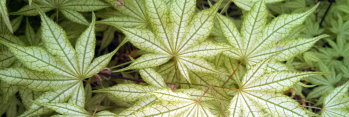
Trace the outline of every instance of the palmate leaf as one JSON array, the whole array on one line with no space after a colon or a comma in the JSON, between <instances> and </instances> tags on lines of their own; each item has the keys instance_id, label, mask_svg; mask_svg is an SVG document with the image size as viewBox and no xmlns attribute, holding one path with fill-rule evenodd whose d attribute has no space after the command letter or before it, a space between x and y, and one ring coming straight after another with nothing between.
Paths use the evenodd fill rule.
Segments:
<instances>
[{"instance_id":1,"label":"palmate leaf","mask_svg":"<svg viewBox=\"0 0 349 117\"><path fill-rule=\"evenodd\" d=\"M255 3L251 10L245 16L243 21L241 30L239 31L236 27L234 23L228 18L221 15L218 16L218 20L222 31L225 37L226 37L232 48L232 51L226 51L225 53L226 55L238 60L247 65L252 65L272 56L277 61L281 61L286 60L294 56L307 50L318 40L327 36L323 35L317 37L306 39L301 39L303 38L293 40L289 39L285 39L293 29L303 23L307 16L308 16L315 10L317 6L303 13L292 14L286 15L282 15L274 19L270 23L266 24L268 12L264 0L260 1Z\"/></svg>"},{"instance_id":2,"label":"palmate leaf","mask_svg":"<svg viewBox=\"0 0 349 117\"><path fill-rule=\"evenodd\" d=\"M317 102L317 104L321 104L323 103L323 99L336 88L337 84L342 80L343 76L342 75L344 74L336 73L335 70L330 68L322 63L319 63L318 67L319 71L327 73L329 73L328 75L311 77L306 79L306 80L310 82L314 85L316 85L318 86L311 90L307 96L308 99L319 98L320 101Z\"/></svg>"},{"instance_id":3,"label":"palmate leaf","mask_svg":"<svg viewBox=\"0 0 349 117\"><path fill-rule=\"evenodd\" d=\"M43 0L39 1L33 1L33 5L27 5L22 8L16 12L15 12L11 14L17 15L32 16L39 15L39 12L35 9L39 7L42 11L46 12L50 11L54 9L59 10L65 17L71 21L76 23L85 25L89 25L89 23L84 16L80 13L78 12L88 12L98 10L109 7L108 4L107 4L100 0L83 0L85 1L77 0Z\"/></svg>"},{"instance_id":4,"label":"palmate leaf","mask_svg":"<svg viewBox=\"0 0 349 117\"><path fill-rule=\"evenodd\" d=\"M341 86L340 86L335 89L329 94L325 97L323 105L323 109L321 115L321 116L326 117L344 117L348 115L349 113L348 108L349 110L349 98L348 94L349 82L346 82L346 83Z\"/></svg>"},{"instance_id":5,"label":"palmate leaf","mask_svg":"<svg viewBox=\"0 0 349 117\"><path fill-rule=\"evenodd\" d=\"M95 19L94 14L92 22L88 28L81 34L76 43L76 47L74 49L73 47L67 38L64 30L50 19L45 14L41 13L42 27L42 38L44 47L33 46L27 47L14 42L16 38L12 36L1 36L0 43L6 46L9 50L26 68L12 68L0 70L0 80L4 81L9 84L23 86L36 91L47 91L34 101L41 104L50 103L63 103L67 102L84 108L85 102L85 92L83 84L83 80L96 74L103 69L108 64L112 57L116 52L125 42L122 42L119 47L110 53L97 58L93 60L95 45ZM40 105L34 103L20 116L36 116L53 111Z\"/></svg>"},{"instance_id":6,"label":"palmate leaf","mask_svg":"<svg viewBox=\"0 0 349 117\"><path fill-rule=\"evenodd\" d=\"M239 88L237 89L237 93L231 101L229 109L230 111L230 116L307 116L308 112L303 109L296 101L287 96L282 94L282 92L288 89L298 82L302 78L317 74L318 73L308 73L306 72L302 73L286 71L281 71L267 72L268 66L266 61L257 64L248 70L242 80L241 84L239 84Z\"/></svg>"},{"instance_id":7,"label":"palmate leaf","mask_svg":"<svg viewBox=\"0 0 349 117\"><path fill-rule=\"evenodd\" d=\"M212 73L217 72L212 65L205 60L198 57L206 57L215 55L220 53L229 48L223 44L214 44L210 42L205 42L205 40L209 35L211 28L212 30L214 17L221 2L219 2L214 6L212 8L201 11L195 14L195 0L173 1L168 2L164 0L145 0L145 9L147 18L151 24L151 30L147 29L116 27L121 29L126 34L126 38L134 45L140 49L146 51L148 53L135 60L130 66L124 69L113 71L117 72L130 69L144 69L159 66L169 62L174 62L176 67L183 78L190 82L190 79L188 73L189 70Z\"/></svg>"},{"instance_id":8,"label":"palmate leaf","mask_svg":"<svg viewBox=\"0 0 349 117\"><path fill-rule=\"evenodd\" d=\"M171 92L173 91L166 89L168 90L161 90L153 92L153 96L154 94L158 99L158 101L153 103L152 104L142 108L142 109L135 111L129 115L127 116L173 116L194 117L207 117L214 116L209 110L208 104L207 106L204 101L209 101L215 99L212 97L207 96L202 98L194 96L191 96L185 93L179 92ZM203 93L204 92L195 90L194 92L190 92L190 93L194 93L203 94Z\"/></svg>"},{"instance_id":9,"label":"palmate leaf","mask_svg":"<svg viewBox=\"0 0 349 117\"><path fill-rule=\"evenodd\" d=\"M179 90L175 92L168 89L163 88L152 91L148 92L148 96L144 96L131 107L120 113L119 116L182 116L191 117L202 116L206 117L215 116L210 111L211 106L205 102L215 99L211 95L201 96L205 92L201 91L192 89L184 90ZM128 85L131 86L133 85Z\"/></svg>"},{"instance_id":10,"label":"palmate leaf","mask_svg":"<svg viewBox=\"0 0 349 117\"><path fill-rule=\"evenodd\" d=\"M118 16L107 18L97 22L98 23L105 24L117 27L129 27L146 28L148 24L147 18L146 15L145 5L145 0L131 0L119 1L121 4L120 5L117 3L118 1L112 0L103 0L107 2L117 10Z\"/></svg>"}]
</instances>

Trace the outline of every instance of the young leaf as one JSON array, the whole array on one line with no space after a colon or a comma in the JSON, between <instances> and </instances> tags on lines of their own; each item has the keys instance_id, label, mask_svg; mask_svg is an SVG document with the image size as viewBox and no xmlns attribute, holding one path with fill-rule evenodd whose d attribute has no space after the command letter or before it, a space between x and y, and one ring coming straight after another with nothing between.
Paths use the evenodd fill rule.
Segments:
<instances>
[{"instance_id":1,"label":"young leaf","mask_svg":"<svg viewBox=\"0 0 349 117\"><path fill-rule=\"evenodd\" d=\"M79 106L67 103L47 103L43 104L39 104L42 105L53 110L54 110L59 113L63 115L70 116L79 116L86 117L90 116L90 113L86 111L86 110Z\"/></svg>"},{"instance_id":2,"label":"young leaf","mask_svg":"<svg viewBox=\"0 0 349 117\"><path fill-rule=\"evenodd\" d=\"M210 112L210 105L206 104L205 101L209 101L215 99L209 96L205 97L198 97L190 95L191 94L203 94L204 92L198 90L194 90L186 91L188 90L183 90L176 92L172 92L172 91L168 89L164 89L162 90L158 90L151 93L156 96L158 99L157 101L152 101L152 98L144 100L142 100L136 103L132 108L133 109L137 111L132 111L126 110L127 112L128 113L124 112L120 113L123 115L132 116L186 116L193 117L202 116L206 117L215 116L214 114Z\"/></svg>"},{"instance_id":3,"label":"young leaf","mask_svg":"<svg viewBox=\"0 0 349 117\"><path fill-rule=\"evenodd\" d=\"M85 71L87 70L88 66L92 61L94 56L95 47L96 43L95 34L95 17L94 17L92 22L88 28L83 32L79 38L76 43L75 50L76 48L77 60L79 62L77 62L80 69L80 71L78 71L82 74L86 74Z\"/></svg>"},{"instance_id":4,"label":"young leaf","mask_svg":"<svg viewBox=\"0 0 349 117\"><path fill-rule=\"evenodd\" d=\"M39 98L35 99L35 102L42 103L61 103L67 101L70 97L76 87L80 85L80 83L76 83L78 84L72 84L74 85L67 86L58 90L50 92L47 92L40 96ZM48 109L34 103L29 107L31 108L27 110L22 114L21 113L20 117L34 116L41 115L52 111Z\"/></svg>"},{"instance_id":5,"label":"young leaf","mask_svg":"<svg viewBox=\"0 0 349 117\"><path fill-rule=\"evenodd\" d=\"M78 0L45 0L41 1L34 1L34 5L27 5L22 8L16 12L12 13L12 14L16 15L35 16L41 14L35 9L39 8L42 12L47 12L52 10L55 9L58 11L62 12L62 13L65 17L73 22L80 24L87 25L89 24L87 20L85 18L80 12L88 12L98 10L109 7L109 5L100 0L86 0L82 1Z\"/></svg>"},{"instance_id":6,"label":"young leaf","mask_svg":"<svg viewBox=\"0 0 349 117\"><path fill-rule=\"evenodd\" d=\"M122 84L108 88L97 90L93 92L104 93L106 93L111 95L118 99L128 102L133 102L140 99L145 96L150 95L147 93L158 89L157 87L151 86L143 86L132 84Z\"/></svg>"},{"instance_id":7,"label":"young leaf","mask_svg":"<svg viewBox=\"0 0 349 117\"><path fill-rule=\"evenodd\" d=\"M72 10L61 10L62 13L65 17L73 22L85 25L89 25L89 23L85 18L83 15L76 11Z\"/></svg>"},{"instance_id":8,"label":"young leaf","mask_svg":"<svg viewBox=\"0 0 349 117\"><path fill-rule=\"evenodd\" d=\"M10 69L0 70L0 77L1 77L3 81L7 82L9 84L23 86L25 86L33 90L39 91L56 90L63 86L69 85L70 84L75 83L79 80L69 77L56 75L38 72L21 68L8 68Z\"/></svg>"},{"instance_id":9,"label":"young leaf","mask_svg":"<svg viewBox=\"0 0 349 117\"><path fill-rule=\"evenodd\" d=\"M264 1L266 3L273 3L283 1L285 0L232 0L237 6L245 10L251 10L252 6L253 8L254 3L258 2L259 1Z\"/></svg>"},{"instance_id":10,"label":"young leaf","mask_svg":"<svg viewBox=\"0 0 349 117\"><path fill-rule=\"evenodd\" d=\"M81 72L77 70L76 60L77 61L75 57L75 51L73 47L69 41L66 36L66 34L62 28L51 20L45 15L41 15L42 23L42 27L43 33L42 31L42 36L44 43L44 45L48 52L50 52L53 56L57 56L58 59L63 62L64 65L68 67L68 70L72 71L79 74L75 74L75 75L79 75L80 73Z\"/></svg>"},{"instance_id":11,"label":"young leaf","mask_svg":"<svg viewBox=\"0 0 349 117\"><path fill-rule=\"evenodd\" d=\"M68 103L80 106L85 106L85 92L83 86L83 80L96 74L102 70L109 62L112 57L116 52L126 41L124 41L112 52L97 58L93 61L95 44L95 34L94 18L89 28L81 35L76 44L76 49L74 49L65 34L62 28L42 13L41 14L42 26L43 28L42 37L45 48L34 46L29 47L21 46L24 44L17 42L17 38L10 36L1 36L0 43L8 47L11 52L15 55L20 62L24 64L26 68L14 68L2 70L0 72L1 76L0 79L15 85L26 85L25 87L40 91L45 91L50 90L35 100L37 102L41 104L50 103L64 103L68 101ZM20 116L37 116L53 111L36 104L32 104L28 110ZM63 86L65 88L58 89Z\"/></svg>"},{"instance_id":12,"label":"young leaf","mask_svg":"<svg viewBox=\"0 0 349 117\"><path fill-rule=\"evenodd\" d=\"M142 28L146 28L148 24L147 18L146 15L145 8L144 3L145 5L145 0L128 0L122 1L108 0L104 0L106 1L118 11L118 14L121 16L116 16L105 19L102 20L97 22L98 23L105 24L117 27L123 27L127 28L133 27Z\"/></svg>"},{"instance_id":13,"label":"young leaf","mask_svg":"<svg viewBox=\"0 0 349 117\"><path fill-rule=\"evenodd\" d=\"M141 69L140 71L140 75L141 75L143 80L149 84L154 86L162 88L166 88L166 84L163 79L162 76L153 69L149 68L145 69Z\"/></svg>"},{"instance_id":14,"label":"young leaf","mask_svg":"<svg viewBox=\"0 0 349 117\"><path fill-rule=\"evenodd\" d=\"M146 54L136 60L128 67L124 69L115 71L117 72L130 69L140 69L159 66L169 61L175 63L176 68L180 68L179 72L183 77L189 81L189 75L187 74L189 70L194 70L204 72L216 72L213 66L204 60L198 57L206 57L209 55L214 55L218 54L227 48L222 44L218 44L216 45L207 43L203 43L208 36L213 26L214 17L221 2L209 9L204 10L195 14L195 1L191 0L177 1L171 1L168 3L164 0L157 1L153 0L146 0L145 3L146 15L150 22L152 31L148 29L120 28L126 35L128 40L134 45L144 51L151 53L152 54ZM211 47L205 48L206 44ZM171 8L174 10L167 10ZM199 54L204 53L206 54Z\"/></svg>"},{"instance_id":15,"label":"young leaf","mask_svg":"<svg viewBox=\"0 0 349 117\"><path fill-rule=\"evenodd\" d=\"M265 72L268 67L266 60L262 62L257 64L251 68L247 72L243 78L241 84L239 85L239 89L237 89L237 93L232 100L229 108L231 116L244 116L253 115L251 116L264 115L278 116L282 115L301 116L305 116L307 112L299 106L297 102L286 96L280 93L288 89L295 84L302 78L317 74L315 73L301 73L285 71L281 72L277 71L273 72Z\"/></svg>"},{"instance_id":16,"label":"young leaf","mask_svg":"<svg viewBox=\"0 0 349 117\"><path fill-rule=\"evenodd\" d=\"M218 20L222 31L231 46L232 51L228 51L224 52L226 55L238 60L247 65L247 66L255 64L267 58L274 56L273 58L278 61L282 61L290 58L309 49L316 41L327 36L323 35L316 37L308 39L299 39L295 40L285 39L295 27L303 23L307 16L308 16L318 7L316 6L305 12L296 14L282 15L274 19L268 24L266 26L268 12L264 3L265 0L263 0L256 3L252 9L247 14L244 18L241 30L239 32L234 24L230 19L221 15L218 16Z\"/></svg>"},{"instance_id":17,"label":"young leaf","mask_svg":"<svg viewBox=\"0 0 349 117\"><path fill-rule=\"evenodd\" d=\"M333 116L343 117L347 116L349 113L348 111L349 107L349 98L348 94L349 82L346 82L346 83L339 87L338 87L325 97L324 101L323 110L321 114L322 117L335 117Z\"/></svg>"},{"instance_id":18,"label":"young leaf","mask_svg":"<svg viewBox=\"0 0 349 117\"><path fill-rule=\"evenodd\" d=\"M98 10L109 7L109 5L100 0L83 0L85 1L77 0L69 0L66 2L64 2L63 6L62 4L62 9L67 9L80 12L86 12Z\"/></svg>"}]
</instances>

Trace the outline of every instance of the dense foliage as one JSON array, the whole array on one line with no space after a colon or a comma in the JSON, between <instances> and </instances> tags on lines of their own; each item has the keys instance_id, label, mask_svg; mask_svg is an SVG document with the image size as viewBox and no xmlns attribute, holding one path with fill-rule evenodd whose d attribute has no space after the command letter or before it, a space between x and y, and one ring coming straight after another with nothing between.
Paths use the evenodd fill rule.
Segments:
<instances>
[{"instance_id":1,"label":"dense foliage","mask_svg":"<svg viewBox=\"0 0 349 117\"><path fill-rule=\"evenodd\" d=\"M113 116L192 116L196 117L231 116L307 116L344 117L349 115L349 13L349 0L0 0L0 115L9 117L54 116L108 117Z\"/></svg>"}]
</instances>

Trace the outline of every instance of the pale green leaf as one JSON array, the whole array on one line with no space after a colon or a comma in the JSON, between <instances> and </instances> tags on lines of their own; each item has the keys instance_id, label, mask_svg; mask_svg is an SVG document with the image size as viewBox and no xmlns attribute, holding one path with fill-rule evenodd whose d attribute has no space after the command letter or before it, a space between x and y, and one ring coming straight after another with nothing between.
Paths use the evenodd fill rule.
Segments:
<instances>
[{"instance_id":1,"label":"pale green leaf","mask_svg":"<svg viewBox=\"0 0 349 117\"><path fill-rule=\"evenodd\" d=\"M229 108L230 112L230 116L268 116L266 115L273 116L297 116L301 117L306 116L306 111L301 108L297 102L284 95L271 93L256 93L251 92L247 93L240 93L234 97Z\"/></svg>"},{"instance_id":2,"label":"pale green leaf","mask_svg":"<svg viewBox=\"0 0 349 117\"><path fill-rule=\"evenodd\" d=\"M155 67L165 63L169 61L171 58L170 56L161 54L147 54L143 55L139 58L133 61L133 63L127 68L134 69L139 69Z\"/></svg>"},{"instance_id":3,"label":"pale green leaf","mask_svg":"<svg viewBox=\"0 0 349 117\"><path fill-rule=\"evenodd\" d=\"M102 93L106 93L111 95L118 99L128 102L133 102L140 99L145 96L149 95L149 92L159 89L157 87L151 86L144 86L133 84L120 84L109 88L108 88L97 90L94 92Z\"/></svg>"},{"instance_id":4,"label":"pale green leaf","mask_svg":"<svg viewBox=\"0 0 349 117\"><path fill-rule=\"evenodd\" d=\"M189 50L186 50L181 53L179 53L179 56L190 57L212 57L217 55L224 51L229 50L230 48L230 47L222 43L213 42L207 41L208 42L204 42L199 45L196 46L188 49Z\"/></svg>"},{"instance_id":5,"label":"pale green leaf","mask_svg":"<svg viewBox=\"0 0 349 117\"><path fill-rule=\"evenodd\" d=\"M104 24L116 27L118 28L119 27L132 28L130 27L134 28L132 27L139 28L146 28L146 22L143 21L138 19L127 16L117 16L115 17L107 18L97 22L97 23Z\"/></svg>"},{"instance_id":6,"label":"pale green leaf","mask_svg":"<svg viewBox=\"0 0 349 117\"><path fill-rule=\"evenodd\" d=\"M97 115L94 116L99 117L107 117L116 116L116 114L109 111L101 111L95 114Z\"/></svg>"},{"instance_id":7,"label":"pale green leaf","mask_svg":"<svg viewBox=\"0 0 349 117\"><path fill-rule=\"evenodd\" d=\"M124 5L120 5L116 4L116 1L112 0L103 0L107 2L117 10L123 15L131 17L135 18L133 19L144 20L144 22L146 18L145 7L145 0L134 0L120 1L124 3Z\"/></svg>"},{"instance_id":8,"label":"pale green leaf","mask_svg":"<svg viewBox=\"0 0 349 117\"><path fill-rule=\"evenodd\" d=\"M8 29L11 33L13 33L13 29L11 24L7 10L6 4L6 0L0 0L0 13L1 17L6 25Z\"/></svg>"},{"instance_id":9,"label":"pale green leaf","mask_svg":"<svg viewBox=\"0 0 349 117\"><path fill-rule=\"evenodd\" d=\"M164 80L161 75L154 70L155 69L149 68L145 68L147 69L142 69L139 71L141 76L142 76L142 79L149 84L153 86L155 86L161 88L166 88L167 86L165 82L164 81Z\"/></svg>"},{"instance_id":10,"label":"pale green leaf","mask_svg":"<svg viewBox=\"0 0 349 117\"><path fill-rule=\"evenodd\" d=\"M267 22L267 18L268 14L266 6L264 2L264 0L259 1L261 2L257 2L251 10L244 18L242 25L241 34L242 36L245 40L243 46L247 51L244 51L246 52L242 54L246 54L250 52L249 49L249 48L257 46L255 44L257 43L254 41L262 36L264 27Z\"/></svg>"},{"instance_id":11,"label":"pale green leaf","mask_svg":"<svg viewBox=\"0 0 349 117\"><path fill-rule=\"evenodd\" d=\"M29 89L27 88L20 88L19 92L20 98L21 96L22 102L23 104L26 109L29 109L32 104L34 99L38 98L41 94L41 92L37 92Z\"/></svg>"},{"instance_id":12,"label":"pale green leaf","mask_svg":"<svg viewBox=\"0 0 349 117\"><path fill-rule=\"evenodd\" d=\"M316 9L318 5L307 11L303 13L299 13L286 15L282 15L273 19L270 23L266 25L268 13L265 4L272 1L262 0L260 1L254 1L256 2L252 9L244 17L240 32L238 30L232 21L228 18L221 15L217 18L219 22L221 30L231 46L231 51L225 51L224 54L239 61L243 64L248 66L256 64L264 60L273 56L273 60L282 61L290 58L309 49L315 42L321 38L323 38L326 36L319 36L311 39L307 39L291 40L286 37L290 36L292 31L294 31L297 26L301 25L310 14Z\"/></svg>"},{"instance_id":13,"label":"pale green leaf","mask_svg":"<svg viewBox=\"0 0 349 117\"><path fill-rule=\"evenodd\" d=\"M300 39L292 40L284 42L282 42L279 44L276 45L281 48L277 48L282 50L276 50L281 52L275 57L277 59L275 60L282 61L289 60L290 58L295 56L308 50L319 40L323 38L328 37L327 35L322 35L312 38Z\"/></svg>"},{"instance_id":14,"label":"pale green leaf","mask_svg":"<svg viewBox=\"0 0 349 117\"><path fill-rule=\"evenodd\" d=\"M185 65L186 64L180 61L178 61L176 65L177 66L172 67L175 68L177 68L181 76L185 78L188 82L191 82L189 74L189 72L188 67ZM170 72L173 72L171 69ZM178 74L174 74L175 76ZM175 79L174 77L173 79Z\"/></svg>"},{"instance_id":15,"label":"pale green leaf","mask_svg":"<svg viewBox=\"0 0 349 117\"><path fill-rule=\"evenodd\" d=\"M10 14L17 15L32 16L34 16L39 15L39 11L38 13L36 8L40 8L40 10L44 11L42 12L47 12L53 10L54 8L51 4L43 2L44 3L32 5L30 6L31 5L27 5L23 7L17 11Z\"/></svg>"},{"instance_id":16,"label":"pale green leaf","mask_svg":"<svg viewBox=\"0 0 349 117\"><path fill-rule=\"evenodd\" d=\"M70 98L72 93L74 92L76 85L70 85L72 86L67 86L59 90L58 90L51 92L47 92L45 93L35 100L35 102L42 103L61 103L66 101ZM22 115L21 113L20 117L36 116L51 112L53 111L42 106L38 105L34 103L33 103L30 108L31 109L26 110Z\"/></svg>"},{"instance_id":17,"label":"pale green leaf","mask_svg":"<svg viewBox=\"0 0 349 117\"><path fill-rule=\"evenodd\" d=\"M69 10L65 9L66 10L61 10L61 12L65 17L71 21L79 24L88 25L89 23L83 15L82 15L78 12L73 10Z\"/></svg>"},{"instance_id":18,"label":"pale green leaf","mask_svg":"<svg viewBox=\"0 0 349 117\"><path fill-rule=\"evenodd\" d=\"M188 30L187 26L188 26L195 11L196 7L196 0L180 0L182 1L177 0L173 0L172 2L171 0L169 7L171 10L170 14L170 18L173 24L173 31L171 32L174 37L173 36L174 42L174 47L177 48L183 40L185 37Z\"/></svg>"},{"instance_id":19,"label":"pale green leaf","mask_svg":"<svg viewBox=\"0 0 349 117\"><path fill-rule=\"evenodd\" d=\"M162 45L161 41L157 40L153 34L150 30L142 29L124 28L123 31L127 36L126 38L135 46L138 48L139 48L148 52L161 53L166 53L167 51Z\"/></svg>"},{"instance_id":20,"label":"pale green leaf","mask_svg":"<svg viewBox=\"0 0 349 117\"><path fill-rule=\"evenodd\" d=\"M137 110L127 116L174 116L193 117L209 117L214 116L210 111L210 106L205 103L206 99L205 98L197 97L193 97L185 93L192 93L195 95L199 94L203 94L203 92L201 91L194 90L178 92L172 92L171 90L165 89L167 90L162 90L156 91L151 94L153 94L160 100L155 102L151 104L148 103L151 101L144 101L133 107L137 107ZM150 104L146 106L143 105L146 104Z\"/></svg>"},{"instance_id":21,"label":"pale green leaf","mask_svg":"<svg viewBox=\"0 0 349 117\"><path fill-rule=\"evenodd\" d=\"M18 59L28 68L34 70L42 72L49 72L57 74L61 74L65 76L75 76L71 72L66 70L65 67L61 66L58 61L44 49L40 47L25 47L18 45L13 44L5 42L2 40L0 40L0 42L1 42L9 48L9 49L16 57Z\"/></svg>"},{"instance_id":22,"label":"pale green leaf","mask_svg":"<svg viewBox=\"0 0 349 117\"><path fill-rule=\"evenodd\" d=\"M209 109L199 104L195 104L195 102L159 102L152 104L137 112L133 113L132 112L132 116L154 116L158 117L163 116L174 116L193 117L210 117L214 116L209 110Z\"/></svg>"},{"instance_id":23,"label":"pale green leaf","mask_svg":"<svg viewBox=\"0 0 349 117\"><path fill-rule=\"evenodd\" d=\"M251 10L251 9L253 6L255 2L262 1L262 0L232 0L237 6L245 10ZM285 0L263 0L265 3L273 3L283 1Z\"/></svg>"},{"instance_id":24,"label":"pale green leaf","mask_svg":"<svg viewBox=\"0 0 349 117\"><path fill-rule=\"evenodd\" d=\"M192 98L186 94L178 92L173 92L173 91L169 89L165 89L163 90L159 90L152 92L151 93L156 96L159 100L168 101L176 102L187 101L192 101Z\"/></svg>"},{"instance_id":25,"label":"pale green leaf","mask_svg":"<svg viewBox=\"0 0 349 117\"><path fill-rule=\"evenodd\" d=\"M263 33L263 37L260 39L256 40L258 44L255 46L254 47L253 51L258 51L257 49L266 47L269 44L283 39L297 26L301 25L310 14L314 12L318 5L315 6L309 10L303 13L292 14L286 15L282 15L272 20L265 28Z\"/></svg>"},{"instance_id":26,"label":"pale green leaf","mask_svg":"<svg viewBox=\"0 0 349 117\"><path fill-rule=\"evenodd\" d=\"M141 110L149 105L150 105L158 100L157 99L155 96L148 96L143 98L142 98L134 104L134 105L127 109L123 111L118 115L123 116L127 116L134 115L134 113L137 113L141 111L139 110Z\"/></svg>"},{"instance_id":27,"label":"pale green leaf","mask_svg":"<svg viewBox=\"0 0 349 117\"><path fill-rule=\"evenodd\" d=\"M72 97L70 98L68 103L73 104L80 107L85 107L85 100L86 102L85 91L84 86L82 82L80 82L80 84L79 82L75 88L75 90L72 94Z\"/></svg>"},{"instance_id":28,"label":"pale green leaf","mask_svg":"<svg viewBox=\"0 0 349 117\"><path fill-rule=\"evenodd\" d=\"M75 75L79 75L80 73L77 68L75 55L76 55L75 51L73 47L69 41L63 29L57 24L44 14L41 14L42 26L42 39L44 43L44 45L48 52L57 58L59 58L68 69L74 72Z\"/></svg>"},{"instance_id":29,"label":"pale green leaf","mask_svg":"<svg viewBox=\"0 0 349 117\"><path fill-rule=\"evenodd\" d=\"M125 27L129 27L146 28L148 24L145 8L145 0L127 0L123 1L107 0L103 0L106 1L117 10L117 12L120 16L108 18L101 21L105 24L111 25L117 27L121 27L119 26ZM123 5L118 5L117 2L124 3Z\"/></svg>"},{"instance_id":30,"label":"pale green leaf","mask_svg":"<svg viewBox=\"0 0 349 117\"><path fill-rule=\"evenodd\" d=\"M236 27L234 23L229 18L225 17L222 15L218 15L217 19L218 19L220 26L224 35L227 39L230 45L236 48L245 48L244 46L245 40L241 39L242 38L239 31ZM241 52L240 54L242 54Z\"/></svg>"},{"instance_id":31,"label":"pale green leaf","mask_svg":"<svg viewBox=\"0 0 349 117\"><path fill-rule=\"evenodd\" d=\"M204 41L209 35L213 26L213 21L215 17L217 9L220 4L220 3L216 3L218 4L212 7L212 8L201 11L195 15L189 23L188 28L189 28L186 35L184 39L181 40L184 40L180 42L177 50L180 51L183 49L184 50L194 46Z\"/></svg>"},{"instance_id":32,"label":"pale green leaf","mask_svg":"<svg viewBox=\"0 0 349 117\"><path fill-rule=\"evenodd\" d=\"M95 51L96 40L95 33L95 16L93 16L93 18L92 22L88 28L84 31L78 39L75 46L77 58L78 64L80 71L78 71L82 74L86 74L87 70L88 70L88 66L92 61L94 57Z\"/></svg>"},{"instance_id":33,"label":"pale green leaf","mask_svg":"<svg viewBox=\"0 0 349 117\"><path fill-rule=\"evenodd\" d=\"M113 56L127 41L128 40L123 40L118 46L115 50L110 53L106 54L94 59L92 63L89 66L87 72L83 75L87 78L88 77L90 77L96 74L105 68L109 63Z\"/></svg>"},{"instance_id":34,"label":"pale green leaf","mask_svg":"<svg viewBox=\"0 0 349 117\"><path fill-rule=\"evenodd\" d=\"M343 86L338 87L325 97L324 101L323 110L321 114L321 116L326 117L344 117L348 115L349 113L348 108L349 110L349 98L348 94L349 82L346 83L342 85Z\"/></svg>"},{"instance_id":35,"label":"pale green leaf","mask_svg":"<svg viewBox=\"0 0 349 117\"><path fill-rule=\"evenodd\" d=\"M205 60L200 58L183 57L178 60L182 62L181 63L185 64L186 67L193 71L204 72L213 73L217 73L217 71L213 65Z\"/></svg>"},{"instance_id":36,"label":"pale green leaf","mask_svg":"<svg viewBox=\"0 0 349 117\"><path fill-rule=\"evenodd\" d=\"M295 84L301 79L312 75L316 75L318 73L314 73L310 72L310 73L305 72L301 73L285 71L278 71L276 72L272 72L258 77L260 78L256 79L252 79L250 83L244 84L246 85L245 90L252 91L264 91L269 92L267 91L274 92L280 92L286 90L290 88Z\"/></svg>"},{"instance_id":37,"label":"pale green leaf","mask_svg":"<svg viewBox=\"0 0 349 117\"><path fill-rule=\"evenodd\" d=\"M3 68L7 68L11 66L16 60L15 56L9 51L8 50L0 49L0 66L1 70Z\"/></svg>"},{"instance_id":38,"label":"pale green leaf","mask_svg":"<svg viewBox=\"0 0 349 117\"><path fill-rule=\"evenodd\" d=\"M51 109L61 114L70 116L74 116L89 117L90 115L90 113L88 112L83 108L77 105L66 103L41 103L43 104L39 104L41 105Z\"/></svg>"},{"instance_id":39,"label":"pale green leaf","mask_svg":"<svg viewBox=\"0 0 349 117\"><path fill-rule=\"evenodd\" d=\"M109 7L109 5L100 0L83 0L85 1L77 0L69 0L68 2L64 3L65 4L61 7L64 7L61 9L67 9L81 12L85 12L94 11Z\"/></svg>"},{"instance_id":40,"label":"pale green leaf","mask_svg":"<svg viewBox=\"0 0 349 117\"><path fill-rule=\"evenodd\" d=\"M104 55L103 55L99 57L95 58L91 64L89 64L86 74L83 75L86 77L90 77L96 74L105 68L109 63L116 51L114 51L108 54Z\"/></svg>"},{"instance_id":41,"label":"pale green leaf","mask_svg":"<svg viewBox=\"0 0 349 117\"><path fill-rule=\"evenodd\" d=\"M146 11L148 16L148 20L149 20L152 26L152 27L153 32L154 30L155 38L158 39L163 42L164 45L166 45L167 49L173 50L174 48L172 44L173 43L173 39L172 41L171 38L170 32L173 31L168 28L173 26L168 23L169 22L169 18L168 14L169 12L166 3L162 0L161 1L157 0L145 0Z\"/></svg>"},{"instance_id":42,"label":"pale green leaf","mask_svg":"<svg viewBox=\"0 0 349 117\"><path fill-rule=\"evenodd\" d=\"M67 77L58 75L54 75L46 73L42 73L29 70L21 68L9 68L11 69L0 70L0 79L10 84L27 87L33 90L42 91L52 90L56 90L62 87L63 86L74 83L78 81L77 79Z\"/></svg>"},{"instance_id":43,"label":"pale green leaf","mask_svg":"<svg viewBox=\"0 0 349 117\"><path fill-rule=\"evenodd\" d=\"M300 73L288 71L278 71L269 70L273 64L268 64L269 60L265 60L251 67L247 72L243 78L241 83L237 84L239 85L236 93L237 93L231 101L229 109L230 113L230 116L301 116L299 117L307 116L308 112L301 107L298 102L281 93L290 88L298 82L303 78L309 76L319 74L317 73L312 73L302 72ZM277 68L278 66L274 67Z\"/></svg>"}]
</instances>

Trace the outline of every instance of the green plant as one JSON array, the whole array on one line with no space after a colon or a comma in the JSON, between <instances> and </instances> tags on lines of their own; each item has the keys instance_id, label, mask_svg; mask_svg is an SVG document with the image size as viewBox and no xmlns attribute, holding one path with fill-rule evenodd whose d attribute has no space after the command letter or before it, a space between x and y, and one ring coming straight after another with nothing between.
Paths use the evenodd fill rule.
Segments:
<instances>
[{"instance_id":1,"label":"green plant","mask_svg":"<svg viewBox=\"0 0 349 117\"><path fill-rule=\"evenodd\" d=\"M16 68L11 68L0 71L0 75L5 83L28 87L30 89L37 91L47 91L36 99L33 101L39 103L60 103L68 101L73 104L84 107L85 103L85 96L83 85L83 80L92 76L102 70L109 62L112 56L117 50L114 51L109 54L100 57L93 60L95 44L95 18L89 27L79 38L74 49L67 38L64 30L41 12L42 28L43 30L42 35L44 47L27 47L13 43L12 38L7 38L1 37L0 43L7 46L13 55L26 67ZM40 115L51 111L48 109L34 103L33 103L26 112L25 112L20 116L31 116Z\"/></svg>"},{"instance_id":2,"label":"green plant","mask_svg":"<svg viewBox=\"0 0 349 117\"><path fill-rule=\"evenodd\" d=\"M348 1L340 0L336 3L329 1L322 2L297 0L124 0L88 0L84 1L70 0L0 0L0 106L0 115L12 117L17 116L70 116L93 117L130 116L255 116L343 116L349 115L348 96L348 62L346 54L348 14L345 10Z\"/></svg>"},{"instance_id":3,"label":"green plant","mask_svg":"<svg viewBox=\"0 0 349 117\"><path fill-rule=\"evenodd\" d=\"M129 66L122 70L133 69L141 69L155 67L168 63L173 65L177 70L172 72L180 72L178 73L190 83L189 70L205 72L215 72L214 67L203 59L203 57L213 56L228 48L223 45L204 40L208 37L213 26L213 20L217 10L217 8L220 3L212 8L200 12L195 15L194 13L195 9L195 1L191 0L185 1L173 1L168 4L163 1L146 0L145 3L147 17L151 24L151 30L147 29L131 28L121 28L126 35L126 38L135 46L149 53L137 59ZM146 70L140 70L141 74L146 74L150 69ZM173 10L168 10L170 8Z\"/></svg>"}]
</instances>

